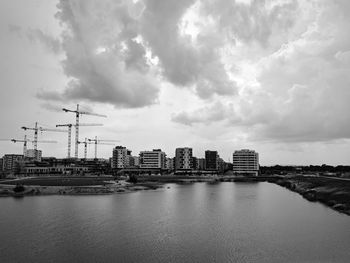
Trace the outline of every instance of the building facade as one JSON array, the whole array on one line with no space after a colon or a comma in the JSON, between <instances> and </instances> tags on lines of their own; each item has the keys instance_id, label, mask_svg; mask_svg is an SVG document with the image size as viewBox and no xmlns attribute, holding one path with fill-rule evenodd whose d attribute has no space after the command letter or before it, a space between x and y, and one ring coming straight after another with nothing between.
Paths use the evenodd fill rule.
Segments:
<instances>
[{"instance_id":1,"label":"building facade","mask_svg":"<svg viewBox=\"0 0 350 263\"><path fill-rule=\"evenodd\" d=\"M117 146L113 149L112 162L112 169L122 169L128 167L129 158L128 155L128 151L126 147L121 146Z\"/></svg>"},{"instance_id":2,"label":"building facade","mask_svg":"<svg viewBox=\"0 0 350 263\"><path fill-rule=\"evenodd\" d=\"M32 159L40 162L42 159L42 151L40 150L31 149L27 149L26 152L26 158Z\"/></svg>"},{"instance_id":3,"label":"building facade","mask_svg":"<svg viewBox=\"0 0 350 263\"><path fill-rule=\"evenodd\" d=\"M233 173L237 175L247 175L258 176L259 172L259 157L258 153L253 150L243 149L241 150L235 151L233 154Z\"/></svg>"},{"instance_id":4,"label":"building facade","mask_svg":"<svg viewBox=\"0 0 350 263\"><path fill-rule=\"evenodd\" d=\"M175 167L174 163L175 159L175 157L173 158L166 158L166 169L169 171L174 171Z\"/></svg>"},{"instance_id":5,"label":"building facade","mask_svg":"<svg viewBox=\"0 0 350 263\"><path fill-rule=\"evenodd\" d=\"M205 170L205 158L197 158L196 163L197 163L196 165L196 169L199 170Z\"/></svg>"},{"instance_id":6,"label":"building facade","mask_svg":"<svg viewBox=\"0 0 350 263\"><path fill-rule=\"evenodd\" d=\"M159 149L154 149L151 151L141 151L139 156L140 164L140 168L160 169L166 169L166 154L162 151Z\"/></svg>"},{"instance_id":7,"label":"building facade","mask_svg":"<svg viewBox=\"0 0 350 263\"><path fill-rule=\"evenodd\" d=\"M208 150L206 151L205 152L205 168L206 170L217 171L218 169L218 155L217 151L212 151Z\"/></svg>"},{"instance_id":8,"label":"building facade","mask_svg":"<svg viewBox=\"0 0 350 263\"><path fill-rule=\"evenodd\" d=\"M176 148L175 155L175 170L192 170L193 168L192 149L193 148L184 147L186 148Z\"/></svg>"},{"instance_id":9,"label":"building facade","mask_svg":"<svg viewBox=\"0 0 350 263\"><path fill-rule=\"evenodd\" d=\"M25 158L24 157L23 155L15 154L5 154L3 157L3 171L7 173L15 173L17 168L19 167L18 165L20 161L21 161Z\"/></svg>"}]
</instances>

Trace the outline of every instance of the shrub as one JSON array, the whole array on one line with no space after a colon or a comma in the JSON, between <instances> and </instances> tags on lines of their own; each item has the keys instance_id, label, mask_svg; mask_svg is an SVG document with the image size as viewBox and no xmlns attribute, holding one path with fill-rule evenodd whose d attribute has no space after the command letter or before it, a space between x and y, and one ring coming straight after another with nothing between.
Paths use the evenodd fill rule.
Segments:
<instances>
[{"instance_id":1,"label":"shrub","mask_svg":"<svg viewBox=\"0 0 350 263\"><path fill-rule=\"evenodd\" d=\"M22 185L17 184L13 189L13 191L17 193L25 191L25 187Z\"/></svg>"}]
</instances>

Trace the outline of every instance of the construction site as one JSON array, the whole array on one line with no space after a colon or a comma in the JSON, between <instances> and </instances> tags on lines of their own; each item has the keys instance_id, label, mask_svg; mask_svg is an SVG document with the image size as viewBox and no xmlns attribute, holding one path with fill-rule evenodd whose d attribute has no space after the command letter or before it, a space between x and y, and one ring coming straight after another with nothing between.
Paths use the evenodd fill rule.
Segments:
<instances>
[{"instance_id":1,"label":"construction site","mask_svg":"<svg viewBox=\"0 0 350 263\"><path fill-rule=\"evenodd\" d=\"M102 114L81 110L78 103L75 109L62 108L62 112L67 113L73 113L76 119L71 123L62 123L54 124L52 128L42 127L38 121L32 127L22 126L21 128L24 132L23 139L13 138L5 139L1 139L2 143L10 142L23 144L23 154L5 154L0 161L1 174L0 178L10 178L16 176L26 176L61 175L70 176L89 175L91 176L105 174L111 174L111 165L109 159L98 158L98 146L106 146L113 147L118 140L106 139L102 139L97 137L80 139L80 127L98 127L104 125L100 123L81 123L79 118L83 115L105 118L108 116ZM38 135L45 132L56 133L67 133L66 154L66 158L44 157L42 151L37 146L41 144L58 144L57 140L40 140ZM94 146L94 158L87 158L88 145ZM79 148L83 146L83 156L79 155ZM75 131L74 142L72 142L72 132ZM74 147L74 155L72 155L72 147ZM28 145L32 145L31 149Z\"/></svg>"}]
</instances>

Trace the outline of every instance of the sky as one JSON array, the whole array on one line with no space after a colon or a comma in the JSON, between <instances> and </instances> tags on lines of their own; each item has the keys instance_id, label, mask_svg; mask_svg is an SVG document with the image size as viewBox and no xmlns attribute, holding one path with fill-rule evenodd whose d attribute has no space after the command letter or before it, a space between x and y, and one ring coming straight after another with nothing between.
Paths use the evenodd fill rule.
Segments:
<instances>
[{"instance_id":1,"label":"sky","mask_svg":"<svg viewBox=\"0 0 350 263\"><path fill-rule=\"evenodd\" d=\"M252 149L258 152L261 165L287 164L298 165L319 164L350 165L350 15L350 1L346 0L167 0L11 0L0 0L0 140L0 156L9 153L21 153L23 144L5 140L10 139L23 139L25 133L21 126L33 127L37 121L42 128L54 128L56 124L75 123L74 114L62 112L62 108L75 109L78 103L82 110L108 115L106 118L82 114L80 122L104 124L100 127L80 127L80 139L91 138L118 140L115 144L127 147L135 156L141 151L161 148L170 157L174 157L176 147L192 147L194 156L204 157L204 150L216 150L225 161L232 161L232 152L241 149ZM39 132L39 140L56 140L57 144L39 143L44 156L67 157L67 132ZM98 157L107 158L112 155L112 145L98 145ZM88 148L88 157L94 157L94 148L91 144ZM79 149L80 158L84 152L82 144ZM33 132L27 131L27 136L33 139Z\"/></svg>"}]
</instances>

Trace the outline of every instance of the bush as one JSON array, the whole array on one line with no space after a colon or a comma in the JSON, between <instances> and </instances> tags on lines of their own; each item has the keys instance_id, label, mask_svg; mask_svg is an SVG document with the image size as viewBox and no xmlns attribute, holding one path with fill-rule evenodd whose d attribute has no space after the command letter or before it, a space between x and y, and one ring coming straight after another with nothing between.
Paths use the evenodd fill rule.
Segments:
<instances>
[{"instance_id":1,"label":"bush","mask_svg":"<svg viewBox=\"0 0 350 263\"><path fill-rule=\"evenodd\" d=\"M128 181L134 184L136 184L138 180L137 181L137 176L135 175L131 175L130 174L129 179Z\"/></svg>"},{"instance_id":2,"label":"bush","mask_svg":"<svg viewBox=\"0 0 350 263\"><path fill-rule=\"evenodd\" d=\"M13 189L13 191L17 193L25 191L25 187L22 185L17 184Z\"/></svg>"}]
</instances>

